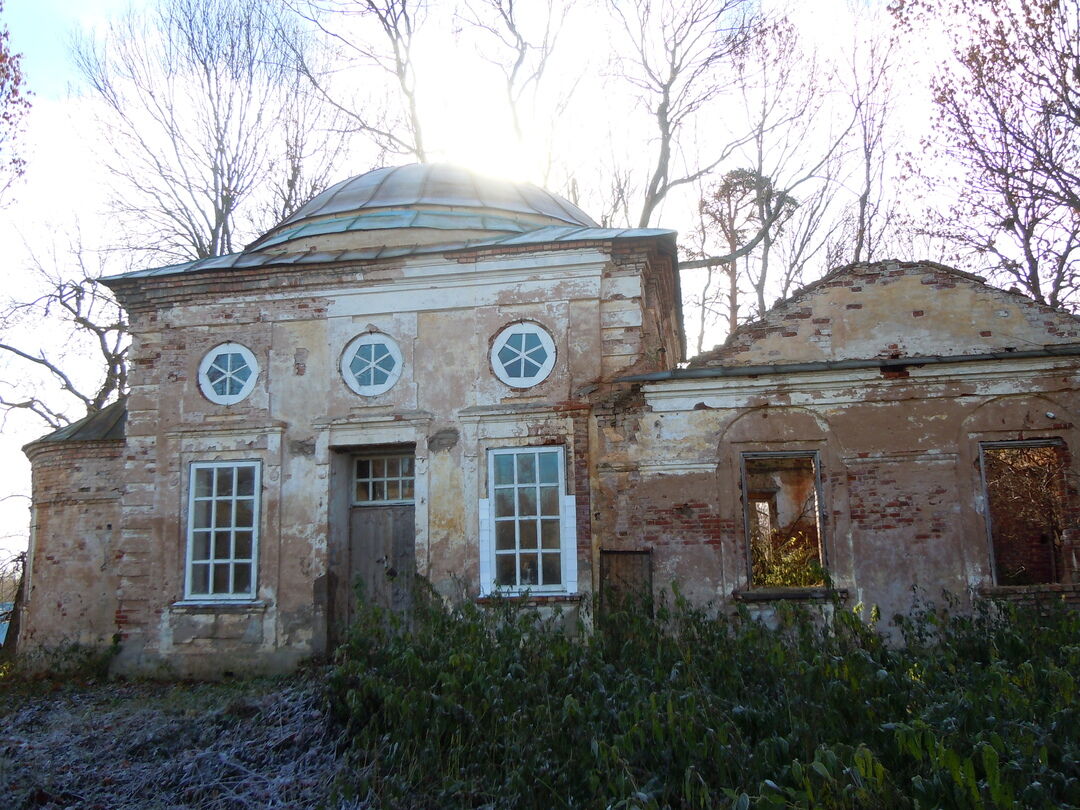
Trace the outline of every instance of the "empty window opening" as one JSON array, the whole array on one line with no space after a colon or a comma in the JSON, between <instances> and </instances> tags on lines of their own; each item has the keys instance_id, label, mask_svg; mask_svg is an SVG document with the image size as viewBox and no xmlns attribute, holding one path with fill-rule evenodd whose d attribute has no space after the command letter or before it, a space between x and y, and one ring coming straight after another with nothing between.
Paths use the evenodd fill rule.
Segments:
<instances>
[{"instance_id":1,"label":"empty window opening","mask_svg":"<svg viewBox=\"0 0 1080 810\"><path fill-rule=\"evenodd\" d=\"M995 581L999 585L1034 585L1068 581L1063 551L1064 530L1068 519L1068 495L1066 483L1066 448L1060 443L1014 443L982 444L981 453Z\"/></svg>"},{"instance_id":2,"label":"empty window opening","mask_svg":"<svg viewBox=\"0 0 1080 810\"><path fill-rule=\"evenodd\" d=\"M820 480L816 453L803 454L744 454L743 461L744 520L749 544L751 587L809 587L825 585L825 566L820 527Z\"/></svg>"}]
</instances>

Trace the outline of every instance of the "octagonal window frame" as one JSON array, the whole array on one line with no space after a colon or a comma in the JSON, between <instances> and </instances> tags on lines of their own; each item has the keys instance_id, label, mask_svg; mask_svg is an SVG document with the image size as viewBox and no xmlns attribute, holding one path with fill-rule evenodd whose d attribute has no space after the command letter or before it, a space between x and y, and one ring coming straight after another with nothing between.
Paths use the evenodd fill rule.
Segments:
<instances>
[{"instance_id":1,"label":"octagonal window frame","mask_svg":"<svg viewBox=\"0 0 1080 810\"><path fill-rule=\"evenodd\" d=\"M228 406L241 402L251 394L258 380L261 370L258 362L253 352L242 344L234 342L226 342L217 345L206 353L200 363L198 371L198 380L199 388L204 397L215 404ZM250 372L236 393L219 393L214 386L223 379L212 380L210 374L216 362L223 355L240 355ZM226 374L226 378L231 377L236 371L230 367ZM220 371L225 371L219 364L216 368Z\"/></svg>"},{"instance_id":2,"label":"octagonal window frame","mask_svg":"<svg viewBox=\"0 0 1080 810\"><path fill-rule=\"evenodd\" d=\"M497 379L512 388L531 388L543 382L549 377L557 362L557 350L555 342L550 332L538 323L531 321L518 321L503 328L493 341L489 356L491 368ZM538 348L542 348L546 353L546 358L531 375L512 376L505 367L516 361L522 362L522 371L526 370L525 363L537 364L535 358L527 358ZM500 359L500 353L507 348L518 353L516 357L510 360ZM528 336L536 336L539 344L529 348ZM519 335L523 337L520 345L513 345L512 340Z\"/></svg>"},{"instance_id":3,"label":"octagonal window frame","mask_svg":"<svg viewBox=\"0 0 1080 810\"><path fill-rule=\"evenodd\" d=\"M351 340L346 346L341 356L339 369L343 379L348 388L358 395L364 397L373 397L384 393L393 388L403 373L404 359L399 345L392 337L382 332L375 331L361 334ZM394 360L393 368L388 371L383 367L379 367L380 371L387 374L386 380L377 384L362 384L352 369L352 363L363 346L383 346L388 353L377 359L373 352L367 372L387 356Z\"/></svg>"}]
</instances>

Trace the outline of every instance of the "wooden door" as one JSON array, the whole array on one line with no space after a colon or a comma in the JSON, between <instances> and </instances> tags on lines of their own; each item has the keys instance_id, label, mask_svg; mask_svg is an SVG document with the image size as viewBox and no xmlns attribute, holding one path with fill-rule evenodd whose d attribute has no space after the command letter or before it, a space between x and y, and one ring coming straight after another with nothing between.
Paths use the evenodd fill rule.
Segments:
<instances>
[{"instance_id":1,"label":"wooden door","mask_svg":"<svg viewBox=\"0 0 1080 810\"><path fill-rule=\"evenodd\" d=\"M397 612L404 612L409 608L415 569L415 509L413 501L413 458L411 453L374 456L358 456L354 461L354 500L350 510L349 543L350 582L365 600ZM349 601L348 619L351 623L357 601L354 595Z\"/></svg>"}]
</instances>

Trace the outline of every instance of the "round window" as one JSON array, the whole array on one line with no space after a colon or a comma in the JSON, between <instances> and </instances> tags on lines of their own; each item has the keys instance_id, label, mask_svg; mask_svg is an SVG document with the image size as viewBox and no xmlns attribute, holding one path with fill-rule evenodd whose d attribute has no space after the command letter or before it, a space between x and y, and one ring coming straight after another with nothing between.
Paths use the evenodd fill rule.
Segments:
<instances>
[{"instance_id":1,"label":"round window","mask_svg":"<svg viewBox=\"0 0 1080 810\"><path fill-rule=\"evenodd\" d=\"M521 388L534 386L546 379L553 369L556 358L556 351L553 339L545 329L533 322L520 322L507 327L498 334L491 348L491 364L496 377L508 385Z\"/></svg>"},{"instance_id":2,"label":"round window","mask_svg":"<svg viewBox=\"0 0 1080 810\"><path fill-rule=\"evenodd\" d=\"M401 352L396 342L387 335L380 333L367 333L352 340L345 349L341 361L341 373L348 387L360 396L374 396L389 391L401 376L403 364Z\"/></svg>"},{"instance_id":3,"label":"round window","mask_svg":"<svg viewBox=\"0 0 1080 810\"><path fill-rule=\"evenodd\" d=\"M244 346L236 343L225 343L216 347L206 354L199 367L198 377L200 390L213 403L224 405L234 404L246 398L254 388L259 372L259 366L253 353Z\"/></svg>"}]
</instances>

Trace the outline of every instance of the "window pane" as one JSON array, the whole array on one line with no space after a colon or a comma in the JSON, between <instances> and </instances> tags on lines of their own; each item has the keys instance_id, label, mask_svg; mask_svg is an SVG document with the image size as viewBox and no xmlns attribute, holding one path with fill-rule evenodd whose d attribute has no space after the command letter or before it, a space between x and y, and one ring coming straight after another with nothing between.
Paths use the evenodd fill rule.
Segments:
<instances>
[{"instance_id":1,"label":"window pane","mask_svg":"<svg viewBox=\"0 0 1080 810\"><path fill-rule=\"evenodd\" d=\"M250 499L238 499L236 502L235 513L236 527L252 527L254 524L254 501Z\"/></svg>"},{"instance_id":2,"label":"window pane","mask_svg":"<svg viewBox=\"0 0 1080 810\"><path fill-rule=\"evenodd\" d=\"M535 460L535 455L532 453L521 453L516 456L517 478L517 484L536 483Z\"/></svg>"},{"instance_id":3,"label":"window pane","mask_svg":"<svg viewBox=\"0 0 1080 810\"><path fill-rule=\"evenodd\" d=\"M520 584L524 586L539 584L539 564L538 555L534 554L523 554L520 556L521 576Z\"/></svg>"},{"instance_id":4,"label":"window pane","mask_svg":"<svg viewBox=\"0 0 1080 810\"><path fill-rule=\"evenodd\" d=\"M372 459L372 477L379 478L385 477L385 460L382 458Z\"/></svg>"},{"instance_id":5,"label":"window pane","mask_svg":"<svg viewBox=\"0 0 1080 810\"><path fill-rule=\"evenodd\" d=\"M234 543L234 558L240 560L248 560L252 558L252 532L236 532Z\"/></svg>"},{"instance_id":6,"label":"window pane","mask_svg":"<svg viewBox=\"0 0 1080 810\"><path fill-rule=\"evenodd\" d=\"M539 482L547 484L557 484L560 480L558 458L558 453L554 452L543 452L538 455L539 465Z\"/></svg>"},{"instance_id":7,"label":"window pane","mask_svg":"<svg viewBox=\"0 0 1080 810\"><path fill-rule=\"evenodd\" d=\"M209 500L197 500L194 504L194 511L192 517L192 527L195 529L203 529L212 527L212 510L213 502Z\"/></svg>"},{"instance_id":8,"label":"window pane","mask_svg":"<svg viewBox=\"0 0 1080 810\"><path fill-rule=\"evenodd\" d=\"M214 527L227 527L232 526L233 512L233 502L229 500L217 500L216 505Z\"/></svg>"},{"instance_id":9,"label":"window pane","mask_svg":"<svg viewBox=\"0 0 1080 810\"><path fill-rule=\"evenodd\" d=\"M234 468L216 468L216 490L215 494L219 496L227 496L233 494L233 482Z\"/></svg>"},{"instance_id":10,"label":"window pane","mask_svg":"<svg viewBox=\"0 0 1080 810\"><path fill-rule=\"evenodd\" d=\"M557 553L542 554L543 568L542 574L543 578L543 584L548 585L552 585L561 584L561 555Z\"/></svg>"},{"instance_id":11,"label":"window pane","mask_svg":"<svg viewBox=\"0 0 1080 810\"><path fill-rule=\"evenodd\" d=\"M536 522L532 520L525 520L520 522L519 527L520 549L533 549L537 548L537 529Z\"/></svg>"},{"instance_id":12,"label":"window pane","mask_svg":"<svg viewBox=\"0 0 1080 810\"><path fill-rule=\"evenodd\" d=\"M200 468L195 470L195 497L209 497L212 493L213 469Z\"/></svg>"},{"instance_id":13,"label":"window pane","mask_svg":"<svg viewBox=\"0 0 1080 810\"><path fill-rule=\"evenodd\" d=\"M411 456L406 456L401 459L401 472L402 476L413 477L414 475L414 458Z\"/></svg>"},{"instance_id":14,"label":"window pane","mask_svg":"<svg viewBox=\"0 0 1080 810\"><path fill-rule=\"evenodd\" d=\"M500 586L515 586L517 583L515 573L516 554L501 554L496 556L496 584Z\"/></svg>"},{"instance_id":15,"label":"window pane","mask_svg":"<svg viewBox=\"0 0 1080 810\"><path fill-rule=\"evenodd\" d=\"M192 593L201 594L205 594L209 593L209 564L192 564L192 580L191 589Z\"/></svg>"},{"instance_id":16,"label":"window pane","mask_svg":"<svg viewBox=\"0 0 1080 810\"><path fill-rule=\"evenodd\" d=\"M254 490L255 468L248 466L237 468L237 494L243 496L254 496Z\"/></svg>"},{"instance_id":17,"label":"window pane","mask_svg":"<svg viewBox=\"0 0 1080 810\"><path fill-rule=\"evenodd\" d=\"M513 468L514 462L514 456L507 454L499 454L494 457L494 482L495 486L502 485L514 484Z\"/></svg>"},{"instance_id":18,"label":"window pane","mask_svg":"<svg viewBox=\"0 0 1080 810\"><path fill-rule=\"evenodd\" d=\"M386 482L386 496L388 500L400 500L400 491L399 482L395 480L391 480Z\"/></svg>"},{"instance_id":19,"label":"window pane","mask_svg":"<svg viewBox=\"0 0 1080 810\"><path fill-rule=\"evenodd\" d=\"M558 487L541 487L540 491L541 499L541 514L547 516L559 516L559 492Z\"/></svg>"},{"instance_id":20,"label":"window pane","mask_svg":"<svg viewBox=\"0 0 1080 810\"><path fill-rule=\"evenodd\" d=\"M558 520L543 520L541 523L542 547L546 549L556 549L560 548L560 525Z\"/></svg>"},{"instance_id":21,"label":"window pane","mask_svg":"<svg viewBox=\"0 0 1080 810\"><path fill-rule=\"evenodd\" d=\"M401 498L407 500L414 499L414 483L412 479L406 479L401 482Z\"/></svg>"},{"instance_id":22,"label":"window pane","mask_svg":"<svg viewBox=\"0 0 1080 810\"><path fill-rule=\"evenodd\" d=\"M496 550L511 550L515 549L515 521L497 521L495 525L496 541Z\"/></svg>"},{"instance_id":23,"label":"window pane","mask_svg":"<svg viewBox=\"0 0 1080 810\"><path fill-rule=\"evenodd\" d=\"M231 558L231 532L227 531L219 531L214 533L214 558L217 560L227 560Z\"/></svg>"},{"instance_id":24,"label":"window pane","mask_svg":"<svg viewBox=\"0 0 1080 810\"><path fill-rule=\"evenodd\" d=\"M239 563L234 566L234 580L233 593L245 593L251 591L251 568L250 564L244 563Z\"/></svg>"},{"instance_id":25,"label":"window pane","mask_svg":"<svg viewBox=\"0 0 1080 810\"><path fill-rule=\"evenodd\" d=\"M365 481L363 482L357 482L356 487L355 502L364 502L370 500L369 489L369 483Z\"/></svg>"},{"instance_id":26,"label":"window pane","mask_svg":"<svg viewBox=\"0 0 1080 810\"><path fill-rule=\"evenodd\" d=\"M365 479L370 478L370 470L371 464L369 459L358 459L356 462L356 477L359 479Z\"/></svg>"},{"instance_id":27,"label":"window pane","mask_svg":"<svg viewBox=\"0 0 1080 810\"><path fill-rule=\"evenodd\" d=\"M518 514L522 516L532 516L537 514L537 496L536 489L532 487L518 489L518 502L519 510Z\"/></svg>"},{"instance_id":28,"label":"window pane","mask_svg":"<svg viewBox=\"0 0 1080 810\"><path fill-rule=\"evenodd\" d=\"M194 532L192 547L192 561L204 561L210 559L210 533L204 531Z\"/></svg>"},{"instance_id":29,"label":"window pane","mask_svg":"<svg viewBox=\"0 0 1080 810\"><path fill-rule=\"evenodd\" d=\"M512 516L515 514L514 507L514 489L497 489L495 492L495 517L502 517Z\"/></svg>"},{"instance_id":30,"label":"window pane","mask_svg":"<svg viewBox=\"0 0 1080 810\"><path fill-rule=\"evenodd\" d=\"M385 481L381 480L376 480L371 482L371 501L380 501L385 500Z\"/></svg>"},{"instance_id":31,"label":"window pane","mask_svg":"<svg viewBox=\"0 0 1080 810\"><path fill-rule=\"evenodd\" d=\"M229 580L230 566L227 564L217 564L213 566L213 593L218 594L227 594L231 592Z\"/></svg>"}]
</instances>

